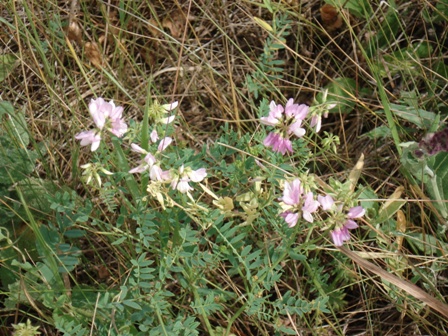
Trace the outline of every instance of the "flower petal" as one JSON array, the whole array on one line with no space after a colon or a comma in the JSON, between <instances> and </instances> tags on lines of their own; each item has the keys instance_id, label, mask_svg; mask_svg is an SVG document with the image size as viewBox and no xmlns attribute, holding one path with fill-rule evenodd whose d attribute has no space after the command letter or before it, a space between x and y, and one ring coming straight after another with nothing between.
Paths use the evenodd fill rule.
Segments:
<instances>
[{"instance_id":1,"label":"flower petal","mask_svg":"<svg viewBox=\"0 0 448 336\"><path fill-rule=\"evenodd\" d=\"M301 127L301 121L299 120L290 125L288 129L288 133L294 133L297 137L301 137L305 135L306 131L305 129Z\"/></svg>"},{"instance_id":2,"label":"flower petal","mask_svg":"<svg viewBox=\"0 0 448 336\"><path fill-rule=\"evenodd\" d=\"M335 246L342 246L344 239L343 241L341 231L339 228L332 231L331 232L331 237Z\"/></svg>"},{"instance_id":3,"label":"flower petal","mask_svg":"<svg viewBox=\"0 0 448 336\"><path fill-rule=\"evenodd\" d=\"M332 209L330 208L334 205L334 201L333 198L329 195L323 196L319 195L317 198L323 210L327 210Z\"/></svg>"},{"instance_id":4,"label":"flower petal","mask_svg":"<svg viewBox=\"0 0 448 336\"><path fill-rule=\"evenodd\" d=\"M186 193L194 189L189 185L188 180L189 182L188 178L182 178L177 185L177 190L178 190L182 193Z\"/></svg>"},{"instance_id":5,"label":"flower petal","mask_svg":"<svg viewBox=\"0 0 448 336\"><path fill-rule=\"evenodd\" d=\"M103 98L99 98L97 99L92 99L89 104L89 111L96 125L99 129L103 129L107 116L104 107L106 103Z\"/></svg>"},{"instance_id":6,"label":"flower petal","mask_svg":"<svg viewBox=\"0 0 448 336\"><path fill-rule=\"evenodd\" d=\"M301 120L303 121L305 119L309 112L309 106L308 106L304 104L300 104L298 107L296 114L295 113L296 120Z\"/></svg>"},{"instance_id":7,"label":"flower petal","mask_svg":"<svg viewBox=\"0 0 448 336\"><path fill-rule=\"evenodd\" d=\"M298 179L296 179L290 182L285 182L283 196L281 199L285 204L290 205L292 206L297 205L300 203L300 199L303 192L303 190L301 186L301 181Z\"/></svg>"},{"instance_id":8,"label":"flower petal","mask_svg":"<svg viewBox=\"0 0 448 336\"><path fill-rule=\"evenodd\" d=\"M309 213L313 213L314 212L318 209L319 203L318 201L314 200L312 192L308 192L306 195L305 201L303 207L302 206L302 211L305 211Z\"/></svg>"},{"instance_id":9,"label":"flower petal","mask_svg":"<svg viewBox=\"0 0 448 336\"><path fill-rule=\"evenodd\" d=\"M188 174L188 176L191 180L191 181L195 182L199 182L203 180L207 175L206 170L205 168L200 168L200 169L193 171Z\"/></svg>"},{"instance_id":10,"label":"flower petal","mask_svg":"<svg viewBox=\"0 0 448 336\"><path fill-rule=\"evenodd\" d=\"M170 104L166 104L162 105L163 109L168 112L169 111L173 110L174 109L178 106L178 101L176 101Z\"/></svg>"},{"instance_id":11,"label":"flower petal","mask_svg":"<svg viewBox=\"0 0 448 336\"><path fill-rule=\"evenodd\" d=\"M173 139L170 137L165 137L165 138L161 140L158 146L158 151L161 152L167 148L172 142Z\"/></svg>"},{"instance_id":12,"label":"flower petal","mask_svg":"<svg viewBox=\"0 0 448 336\"><path fill-rule=\"evenodd\" d=\"M315 132L318 133L320 131L322 122L322 116L318 115L314 115L311 120L310 122L310 126L313 127L315 126Z\"/></svg>"},{"instance_id":13,"label":"flower petal","mask_svg":"<svg viewBox=\"0 0 448 336\"><path fill-rule=\"evenodd\" d=\"M169 124L174 121L175 117L175 115L171 115L173 116L170 116L166 118L162 118L160 119L160 123L165 124Z\"/></svg>"},{"instance_id":14,"label":"flower petal","mask_svg":"<svg viewBox=\"0 0 448 336\"><path fill-rule=\"evenodd\" d=\"M156 130L153 130L150 135L150 138L153 143L155 143L159 138L158 134Z\"/></svg>"},{"instance_id":15,"label":"flower petal","mask_svg":"<svg viewBox=\"0 0 448 336\"><path fill-rule=\"evenodd\" d=\"M126 132L128 128L127 124L123 121L120 119L115 119L117 120L112 120L111 126L113 127L110 130L114 135L121 138Z\"/></svg>"},{"instance_id":16,"label":"flower petal","mask_svg":"<svg viewBox=\"0 0 448 336\"><path fill-rule=\"evenodd\" d=\"M346 221L344 225L347 229L354 229L358 228L358 224L352 220L350 220L350 219Z\"/></svg>"},{"instance_id":17,"label":"flower petal","mask_svg":"<svg viewBox=\"0 0 448 336\"><path fill-rule=\"evenodd\" d=\"M362 217L365 213L365 209L361 206L355 206L357 207L353 207L350 209L349 210L348 215L347 213L348 218L358 218Z\"/></svg>"},{"instance_id":18,"label":"flower petal","mask_svg":"<svg viewBox=\"0 0 448 336\"><path fill-rule=\"evenodd\" d=\"M132 151L142 154L147 154L148 152L138 145L133 143L132 142L131 147Z\"/></svg>"},{"instance_id":19,"label":"flower petal","mask_svg":"<svg viewBox=\"0 0 448 336\"><path fill-rule=\"evenodd\" d=\"M307 221L311 223L313 223L314 220L310 212L306 211L307 210L302 210L302 217Z\"/></svg>"},{"instance_id":20,"label":"flower petal","mask_svg":"<svg viewBox=\"0 0 448 336\"><path fill-rule=\"evenodd\" d=\"M288 211L281 213L280 216L284 218L286 223L289 225L287 226L291 228L295 226L296 226L297 222L299 218L299 214Z\"/></svg>"}]
</instances>

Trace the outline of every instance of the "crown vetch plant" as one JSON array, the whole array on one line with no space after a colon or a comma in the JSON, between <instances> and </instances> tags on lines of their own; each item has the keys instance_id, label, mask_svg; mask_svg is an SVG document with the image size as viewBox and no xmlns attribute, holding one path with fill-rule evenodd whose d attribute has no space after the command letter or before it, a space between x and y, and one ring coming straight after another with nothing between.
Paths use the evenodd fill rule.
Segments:
<instances>
[{"instance_id":1,"label":"crown vetch plant","mask_svg":"<svg viewBox=\"0 0 448 336\"><path fill-rule=\"evenodd\" d=\"M146 109L144 119L151 122L145 127L132 122L132 136L123 137L128 129L123 117L123 108L101 98L90 101L89 110L96 128L76 135L82 146L91 146L91 150L96 152L108 131L123 141L112 138L114 155L101 151L95 154L95 161L82 165L86 182L96 181L100 191L106 183L109 189L115 186L117 199L122 199L136 224L135 231L128 231L113 244L120 245L129 237L135 240L134 253L138 256L130 261L134 271L121 285L123 294L116 299L125 320L126 310L143 331L161 327L156 320L142 319L140 311L158 311L168 317L171 293L163 288L166 280L178 277L186 296L193 295L191 306L196 314L200 315L209 334L213 334L213 327L208 323L209 315L223 308L216 300L215 289L207 285L208 267L217 268L218 262L231 265L230 274L237 274L236 269L246 273L248 295L247 308L238 313L257 311L261 302L282 314L277 305L291 305L284 309L303 314L313 311L327 312L327 294L323 291L311 300L301 294L285 293L289 303L271 302L262 296L256 299L265 289L270 290L281 277L283 271L279 263L287 260L295 243L294 237L308 227L320 226L324 230L330 229L333 242L337 247L350 238L348 230L358 227L354 219L359 218L365 213L362 207L353 207L344 215L345 200L334 201L331 195L321 196L310 175L298 169L296 173L301 178L276 178L264 183L265 177L255 175L258 170L267 173L266 164L260 165L255 158L251 166L237 159L227 165L225 150L208 149L222 158L214 157L212 162L222 162L220 167L206 167L202 161L208 151L196 153L188 149L178 148L174 137L175 115L167 116L179 103L160 104L156 101ZM323 101L318 107L295 103L290 98L285 105L270 102L268 116L260 117L261 124L274 128L263 141L287 165L285 154L300 156L306 145L305 139L296 147L303 149L294 153L293 141L306 135L305 124L320 131L322 118L331 106ZM234 179L234 190L246 188L234 174L245 168L246 179L252 174L257 183L255 189L232 198L209 186L206 178L214 169L221 172L223 179ZM255 245L253 226L268 227L271 220L286 223L286 238L272 251L252 250ZM281 210L275 218L266 218L261 209L276 213L275 198L280 201ZM132 187L129 181L147 184L133 189L119 188L123 175L128 187ZM283 186L283 193L270 200L268 196L278 183ZM200 191L205 191L214 198L208 203L200 202ZM132 152L142 155L140 161L136 165L123 161L132 161ZM221 295L224 301L233 298L235 294L224 291ZM217 245L220 249L205 253L201 250ZM320 236L309 237L316 241L323 241ZM133 203L126 196L127 191L133 196ZM157 300L146 300L148 296L158 296ZM102 176L110 178L110 182L103 183ZM153 252L156 263L148 259ZM140 138L148 143L134 143ZM193 183L201 183L201 188L196 188ZM329 280L321 279L322 286ZM148 133L139 135L136 130ZM118 162L106 162L116 158ZM114 199L108 195L108 202ZM160 272L156 278L153 272ZM333 290L331 295L339 295Z\"/></svg>"},{"instance_id":2,"label":"crown vetch plant","mask_svg":"<svg viewBox=\"0 0 448 336\"><path fill-rule=\"evenodd\" d=\"M126 134L128 130L122 107L98 97L89 103L89 112L95 124L94 129L78 133L75 137L81 141L81 146L90 146L92 161L81 165L83 179L98 195L99 201L106 205L101 211L112 211L111 217L116 218L115 209L121 209L117 222L98 218L93 204L77 209L69 195L55 197L54 209L58 209L58 227L45 228L45 237L58 236L58 242L50 242L59 253L61 267L55 267L56 272L71 272L79 263L79 250L64 241L64 236L73 239L85 236L85 230L76 229L75 223L85 223L91 219L93 227L103 225L101 232L110 232L113 246L121 246L121 251L130 251L124 258L129 275L120 279L119 294L109 290L98 294L99 306L95 301L83 303L88 309L102 311L94 321L81 314L66 311L73 303L68 295L58 303L46 301L46 307L54 311L57 329L69 334L76 328L87 332L93 322L100 334L108 330L108 322L103 321L101 316L109 316L113 309L120 330L130 332L137 326L143 332L160 329L175 330L183 326L198 329L198 317L208 334L215 334L214 328L209 322L210 316L222 310L227 301L236 300L240 294L227 290L217 290L213 283L214 269L224 267L231 277L245 274L247 300L237 314L257 314L262 306L269 312L269 320L280 318L286 310L302 315L314 312L329 312L328 296L341 295L333 289L330 294L323 291L311 298L301 293L283 293L287 301L269 299L269 291L281 280L284 270L279 264L287 262L296 242L295 237L309 226L323 226L331 222L335 246L349 239L347 230L353 228L353 219L361 216L360 212L352 209L347 215L337 215L330 196L321 197L311 178L300 169L296 171L300 178L285 179L278 175L267 182L266 176L256 174L270 174L265 164L261 165L256 158L242 159L216 145L196 153L190 149L176 147L174 114L167 116L179 103L161 105L157 101L145 109L144 120L151 121L146 126L131 122L131 135ZM262 123L275 129L264 141L286 165L285 153L300 157L307 142L301 140L302 151L293 152L293 140L306 134L305 123L318 129L319 119L313 119L319 113L303 104L295 104L291 98L284 106L271 102L269 116L261 118ZM172 309L174 295L165 285L174 278L181 286L176 289L194 312L190 321L185 321L183 309L177 317ZM286 237L271 249L258 249L256 226L263 230L273 230L272 221L282 222L273 234ZM208 186L207 176L216 175L219 171L222 181L233 181L231 188L238 196L233 197L224 189ZM247 147L247 140L237 137L232 141L232 132L226 132L227 142L242 151ZM29 279L34 293L48 292L34 280L42 273L28 271ZM209 162L219 162L220 167L206 167L204 158L209 152L215 155ZM253 190L247 191L245 181L249 177L256 181ZM133 164L132 152L141 155L139 163ZM284 185L283 195L277 195L276 184ZM203 190L214 197L211 201L200 195ZM278 213L274 198L281 201L282 210ZM326 288L328 279L320 279L320 288ZM148 315L163 315L162 319L147 319ZM113 143L100 151L100 142ZM321 208L329 213L323 222ZM311 273L319 266L307 266ZM313 240L324 241L318 234ZM36 294L35 300L45 300ZM25 270L27 264L19 264Z\"/></svg>"},{"instance_id":3,"label":"crown vetch plant","mask_svg":"<svg viewBox=\"0 0 448 336\"><path fill-rule=\"evenodd\" d=\"M314 223L313 214L317 212L319 207L331 214L333 228L331 235L334 245L339 246L350 238L349 230L359 227L352 219L363 217L365 210L361 207L352 207L344 219L341 215L342 205L335 206L333 198L329 195L325 196L318 195L315 200L315 194L307 188L306 193L299 178L289 182L285 180L283 195L280 199L283 211L279 214L286 222L290 228L294 228L301 217L308 223ZM271 102L268 116L259 118L261 123L274 128L265 139L263 144L282 154L293 153L291 136L303 137L307 131L302 126L310 112L310 127L314 127L317 133L321 127L322 115L326 117L329 111L336 104L326 103L327 91L325 89L321 104L311 108L304 104L296 104L293 99L289 99L285 106ZM159 201L163 203L160 187L153 182L169 183L172 189L188 195L192 199L190 182L202 182L207 175L205 168L193 169L183 164L176 168L162 169L162 153L174 140L167 136L160 141L154 154L134 143L130 144L131 151L145 155L138 166L129 170L130 174L149 172L149 177L152 182L148 189ZM82 132L76 135L77 139L81 140L81 146L91 145L92 152L98 148L103 135L103 130L107 130L118 137L122 137L128 128L122 118L123 107L115 106L114 101L106 102L102 97L91 101L89 105L89 111L96 125L96 129ZM155 126L159 124L168 125L174 121L175 116L164 116L178 106L177 102L162 105L156 102L147 110ZM94 177L101 187L101 181L98 171L111 175L109 171L97 164L85 164L87 183ZM155 127L149 134L150 142L155 143L160 139Z\"/></svg>"},{"instance_id":4,"label":"crown vetch plant","mask_svg":"<svg viewBox=\"0 0 448 336\"><path fill-rule=\"evenodd\" d=\"M67 10L61 2L3 1L0 21L9 31L5 56L0 58L0 82L7 85L0 98L0 275L3 315L2 332L36 334L135 336L146 335L247 335L350 334L361 328L375 334L412 332L416 327L428 334L446 334L444 301L448 220L448 144L448 129L441 130L448 113L443 101L448 74L444 51L428 29L414 29L403 16L416 6L398 6L394 2L332 1L335 12L360 28L335 32L319 24L318 4L302 7L298 1L263 1L262 7L251 1L222 10L221 1L205 8L168 8L139 1L105 3L100 9L86 6L87 1L73 1L68 17L59 15ZM448 13L448 6L427 1L419 3L417 21L437 30ZM378 144L367 160L371 174L360 180L364 155L351 170L348 155L368 147L356 146L370 140ZM200 107L206 119L220 109L236 123L219 120L222 130L196 123ZM39 111L48 107L50 121L59 116L59 124L74 127L72 142ZM264 46L242 41L256 29L244 13L253 13L252 19L263 31L256 41L265 38ZM387 311L398 323L382 324L383 311L372 297L388 302ZM85 129L74 124L80 113L71 106L85 106ZM380 207L376 189L396 190ZM342 154L337 136L324 132L335 128L344 138ZM221 26L229 12L240 25ZM438 305L444 317L431 315L426 308ZM410 142L418 129L428 135L419 142ZM407 186L416 197L429 196L430 200L408 199ZM48 145L64 143L62 150L46 151ZM13 110L3 99L12 100L21 107ZM84 104L73 103L91 93ZM363 272L378 274L375 282ZM397 151L389 148L391 136ZM331 111L331 125L324 124ZM55 93L67 103L53 99ZM344 54L339 45L349 46ZM171 94L183 103L167 98Z\"/></svg>"}]
</instances>

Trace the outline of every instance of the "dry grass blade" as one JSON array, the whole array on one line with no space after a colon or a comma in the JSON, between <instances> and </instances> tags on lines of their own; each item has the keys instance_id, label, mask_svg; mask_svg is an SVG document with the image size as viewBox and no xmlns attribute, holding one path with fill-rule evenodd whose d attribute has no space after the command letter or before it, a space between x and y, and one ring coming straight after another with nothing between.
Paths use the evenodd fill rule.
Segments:
<instances>
[{"instance_id":1,"label":"dry grass blade","mask_svg":"<svg viewBox=\"0 0 448 336\"><path fill-rule=\"evenodd\" d=\"M354 252L343 246L338 248L346 255L350 258L365 270L375 274L395 285L417 299L420 300L444 316L448 318L448 305L436 299L428 294L420 288L415 285L397 277L384 270L370 262L367 261L359 256Z\"/></svg>"}]
</instances>

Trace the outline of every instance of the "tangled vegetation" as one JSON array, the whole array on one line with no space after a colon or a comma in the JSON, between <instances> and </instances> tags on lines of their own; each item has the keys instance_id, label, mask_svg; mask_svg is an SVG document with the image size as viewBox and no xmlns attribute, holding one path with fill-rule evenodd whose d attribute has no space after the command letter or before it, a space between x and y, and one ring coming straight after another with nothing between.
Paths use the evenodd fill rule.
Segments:
<instances>
[{"instance_id":1,"label":"tangled vegetation","mask_svg":"<svg viewBox=\"0 0 448 336\"><path fill-rule=\"evenodd\" d=\"M448 335L448 236L448 189L447 100L448 68L447 63L448 4L446 0L401 1L327 0L179 1L117 0L25 1L5 0L0 5L0 335Z\"/></svg>"}]
</instances>

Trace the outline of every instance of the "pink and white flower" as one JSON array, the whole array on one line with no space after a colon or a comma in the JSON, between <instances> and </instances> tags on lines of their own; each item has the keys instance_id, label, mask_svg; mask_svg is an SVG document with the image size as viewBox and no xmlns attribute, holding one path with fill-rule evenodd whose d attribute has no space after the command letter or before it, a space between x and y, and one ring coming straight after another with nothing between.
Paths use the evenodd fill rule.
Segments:
<instances>
[{"instance_id":1,"label":"pink and white flower","mask_svg":"<svg viewBox=\"0 0 448 336\"><path fill-rule=\"evenodd\" d=\"M270 104L270 110L268 116L260 118L260 122L265 125L274 127L275 131L269 133L263 142L264 146L271 147L275 152L279 152L284 155L286 152L291 153L293 152L292 145L290 138L292 134L298 137L304 136L306 132L301 126L309 111L309 106L302 104L294 104L293 99L289 99L284 107L281 105L277 105L273 100Z\"/></svg>"},{"instance_id":2,"label":"pink and white flower","mask_svg":"<svg viewBox=\"0 0 448 336\"><path fill-rule=\"evenodd\" d=\"M163 151L171 144L173 139L170 137L164 137L160 142L158 146L158 152L162 152Z\"/></svg>"},{"instance_id":3,"label":"pink and white flower","mask_svg":"<svg viewBox=\"0 0 448 336\"><path fill-rule=\"evenodd\" d=\"M334 202L333 198L329 195L323 196L319 195L317 198L323 210L329 210L333 207L334 203Z\"/></svg>"},{"instance_id":4,"label":"pink and white flower","mask_svg":"<svg viewBox=\"0 0 448 336\"><path fill-rule=\"evenodd\" d=\"M268 134L268 135L263 142L264 145L268 147L272 147L274 151L282 153L283 155L287 152L292 153L293 151L292 147L292 143L289 139L285 138L283 138L280 134L272 132Z\"/></svg>"},{"instance_id":5,"label":"pink and white flower","mask_svg":"<svg viewBox=\"0 0 448 336\"><path fill-rule=\"evenodd\" d=\"M107 126L109 131L118 137L122 137L127 130L127 125L122 119L123 107L114 105L116 104L113 101L107 102L102 98L98 98L96 99L92 99L89 105L89 111L96 125L99 130L103 130L104 126ZM108 121L111 123L108 126Z\"/></svg>"},{"instance_id":6,"label":"pink and white flower","mask_svg":"<svg viewBox=\"0 0 448 336\"><path fill-rule=\"evenodd\" d=\"M304 195L304 190L299 179L296 179L290 182L285 182L283 197L279 199L283 202L283 207L285 211L279 215L284 218L289 227L295 227L301 215L303 219L311 223L314 221L312 214L317 211L319 205L318 201L314 200L314 196L312 192L309 192Z\"/></svg>"},{"instance_id":7,"label":"pink and white flower","mask_svg":"<svg viewBox=\"0 0 448 336\"><path fill-rule=\"evenodd\" d=\"M351 207L348 212L346 216L346 220L343 225L338 227L331 232L331 237L335 246L342 246L344 241L348 241L350 239L350 235L349 230L356 229L359 225L352 219L361 218L365 213L365 209L361 206Z\"/></svg>"},{"instance_id":8,"label":"pink and white flower","mask_svg":"<svg viewBox=\"0 0 448 336\"><path fill-rule=\"evenodd\" d=\"M82 146L86 146L91 145L91 151L94 151L98 149L101 141L101 136L98 131L93 130L89 130L91 131L85 131L81 132L76 135L75 134L75 139L80 140L81 140L80 145Z\"/></svg>"},{"instance_id":9,"label":"pink and white flower","mask_svg":"<svg viewBox=\"0 0 448 336\"><path fill-rule=\"evenodd\" d=\"M130 170L129 173L141 173L145 171L149 170L149 175L151 180L156 181L166 181L170 180L170 171L163 171L157 163L156 157L152 154L136 144L132 143L131 146L132 151L145 155L144 159L141 161L140 165ZM171 137L166 137L160 142L158 148L157 153L159 153L166 149L172 141Z\"/></svg>"},{"instance_id":10,"label":"pink and white flower","mask_svg":"<svg viewBox=\"0 0 448 336\"><path fill-rule=\"evenodd\" d=\"M262 124L270 126L274 126L280 123L283 116L284 109L282 105L278 105L273 101L271 101L270 105L270 109L269 113L267 117L261 117L260 120Z\"/></svg>"},{"instance_id":11,"label":"pink and white flower","mask_svg":"<svg viewBox=\"0 0 448 336\"><path fill-rule=\"evenodd\" d=\"M311 127L315 127L315 132L318 133L320 131L322 123L322 116L320 115L315 115L311 117L310 125Z\"/></svg>"},{"instance_id":12,"label":"pink and white flower","mask_svg":"<svg viewBox=\"0 0 448 336\"><path fill-rule=\"evenodd\" d=\"M189 184L189 182L200 182L207 176L206 169L202 168L193 171L190 167L185 168L183 165L179 169L178 174L172 179L171 184L172 189L176 191L176 189L182 193L187 193L193 189Z\"/></svg>"},{"instance_id":13,"label":"pink and white flower","mask_svg":"<svg viewBox=\"0 0 448 336\"><path fill-rule=\"evenodd\" d=\"M342 246L344 241L348 241L350 239L350 235L349 231L358 227L358 225L353 219L361 218L365 214L365 210L362 206L358 206L350 208L346 215L343 212L343 205L336 206L333 198L329 195L324 196L318 195L318 201L323 210L330 212L330 220L335 227L330 233L332 239L335 246Z\"/></svg>"},{"instance_id":14,"label":"pink and white flower","mask_svg":"<svg viewBox=\"0 0 448 336\"><path fill-rule=\"evenodd\" d=\"M159 138L157 131L154 129L150 134L150 138L153 143L157 142Z\"/></svg>"},{"instance_id":15,"label":"pink and white flower","mask_svg":"<svg viewBox=\"0 0 448 336\"><path fill-rule=\"evenodd\" d=\"M122 118L123 107L115 105L113 101L107 102L102 98L95 99L92 99L89 104L89 112L96 126L96 130L85 131L78 133L75 137L76 139L81 140L81 146L91 145L91 151L95 151L99 147L102 137L102 135L105 129L109 131L117 137L122 137L126 132L128 127Z\"/></svg>"},{"instance_id":16,"label":"pink and white flower","mask_svg":"<svg viewBox=\"0 0 448 336\"><path fill-rule=\"evenodd\" d=\"M305 196L304 201L302 208L302 215L305 220L311 223L313 223L313 218L311 214L317 211L319 205L318 201L314 200L314 196L312 192L308 192Z\"/></svg>"}]
</instances>

